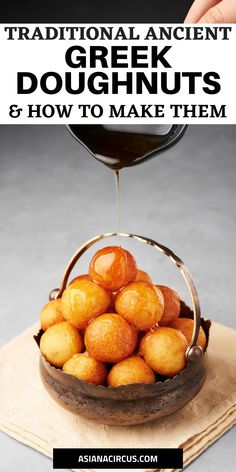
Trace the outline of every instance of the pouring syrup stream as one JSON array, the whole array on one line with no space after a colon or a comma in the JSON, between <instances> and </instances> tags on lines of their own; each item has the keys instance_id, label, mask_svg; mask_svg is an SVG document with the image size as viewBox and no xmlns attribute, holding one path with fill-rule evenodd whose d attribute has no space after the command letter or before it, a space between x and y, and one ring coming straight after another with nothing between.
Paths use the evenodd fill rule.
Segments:
<instances>
[{"instance_id":1,"label":"pouring syrup stream","mask_svg":"<svg viewBox=\"0 0 236 472\"><path fill-rule=\"evenodd\" d=\"M117 210L117 233L119 234L120 232L121 223L120 206L120 172L119 170L115 170L114 172L116 187L116 192ZM121 238L119 235L119 246L121 247Z\"/></svg>"}]
</instances>

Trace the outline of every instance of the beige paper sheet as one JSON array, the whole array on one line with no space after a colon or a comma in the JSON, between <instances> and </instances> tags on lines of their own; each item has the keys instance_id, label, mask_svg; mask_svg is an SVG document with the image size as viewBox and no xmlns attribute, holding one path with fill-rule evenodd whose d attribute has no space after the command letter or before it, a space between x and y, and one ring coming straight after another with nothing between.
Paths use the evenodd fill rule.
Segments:
<instances>
[{"instance_id":1,"label":"beige paper sheet","mask_svg":"<svg viewBox=\"0 0 236 472\"><path fill-rule=\"evenodd\" d=\"M39 326L35 325L0 349L0 429L15 439L36 449L51 458L53 447L161 447L184 447L184 465L188 464L236 423L236 331L213 322L211 332L211 339L208 351L209 368L207 380L202 390L193 401L182 410L164 419L141 426L122 427L108 426L96 424L91 420L76 416L65 410L50 397L44 388L39 377L38 365L39 353L38 348L32 337L38 330Z\"/></svg>"}]
</instances>

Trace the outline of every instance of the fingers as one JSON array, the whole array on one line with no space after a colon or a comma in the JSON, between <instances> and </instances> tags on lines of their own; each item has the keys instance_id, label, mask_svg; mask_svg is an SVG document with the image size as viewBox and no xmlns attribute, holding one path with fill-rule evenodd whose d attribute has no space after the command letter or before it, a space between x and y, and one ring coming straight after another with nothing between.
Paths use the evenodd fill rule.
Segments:
<instances>
[{"instance_id":1,"label":"fingers","mask_svg":"<svg viewBox=\"0 0 236 472\"><path fill-rule=\"evenodd\" d=\"M213 7L217 4L218 4L220 0L195 0L187 15L185 19L185 23L197 23L203 16L205 14Z\"/></svg>"},{"instance_id":2,"label":"fingers","mask_svg":"<svg viewBox=\"0 0 236 472\"><path fill-rule=\"evenodd\" d=\"M224 0L219 3L211 8L206 12L203 15L198 21L198 23L211 23L209 24L218 23L235 23L236 21L236 0Z\"/></svg>"}]
</instances>

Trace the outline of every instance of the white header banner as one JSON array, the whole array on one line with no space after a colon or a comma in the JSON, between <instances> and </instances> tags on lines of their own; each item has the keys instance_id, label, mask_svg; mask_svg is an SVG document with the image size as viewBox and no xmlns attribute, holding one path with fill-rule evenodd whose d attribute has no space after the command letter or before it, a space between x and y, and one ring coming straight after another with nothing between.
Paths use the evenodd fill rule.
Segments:
<instances>
[{"instance_id":1,"label":"white header banner","mask_svg":"<svg viewBox=\"0 0 236 472\"><path fill-rule=\"evenodd\" d=\"M71 123L92 124L181 124L236 124L235 63L236 25L130 24L55 24L51 25L41 24L0 24L1 61L0 88L1 97L0 114L0 124L67 124Z\"/></svg>"}]
</instances>

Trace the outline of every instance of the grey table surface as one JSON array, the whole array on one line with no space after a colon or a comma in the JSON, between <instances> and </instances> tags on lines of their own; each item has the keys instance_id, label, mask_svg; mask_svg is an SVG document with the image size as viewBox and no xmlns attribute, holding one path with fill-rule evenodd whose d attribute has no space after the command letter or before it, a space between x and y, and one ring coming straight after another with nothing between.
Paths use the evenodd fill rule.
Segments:
<instances>
[{"instance_id":1,"label":"grey table surface","mask_svg":"<svg viewBox=\"0 0 236 472\"><path fill-rule=\"evenodd\" d=\"M41 307L47 300L49 290L57 286L66 263L73 252L81 243L96 234L117 229L115 190L112 172L94 159L71 137L64 126L21 126L0 126L0 285L1 289L0 306L0 344L2 345L36 321ZM185 262L191 271L199 291L203 312L214 320L236 328L235 297L236 267L236 206L235 202L236 188L236 126L192 126L181 142L167 153L144 164L121 172L121 229L149 236L172 248ZM21 471L47 472L52 470L52 460L0 433L0 472L13 472L16 468ZM188 470L192 472L235 470L235 460L236 428L226 434L189 466ZM175 269L161 257L153 255L152 250L138 245L131 248L144 270L148 270L156 281L174 286L182 293L185 289ZM89 255L79 265L77 272L84 273Z\"/></svg>"}]
</instances>

